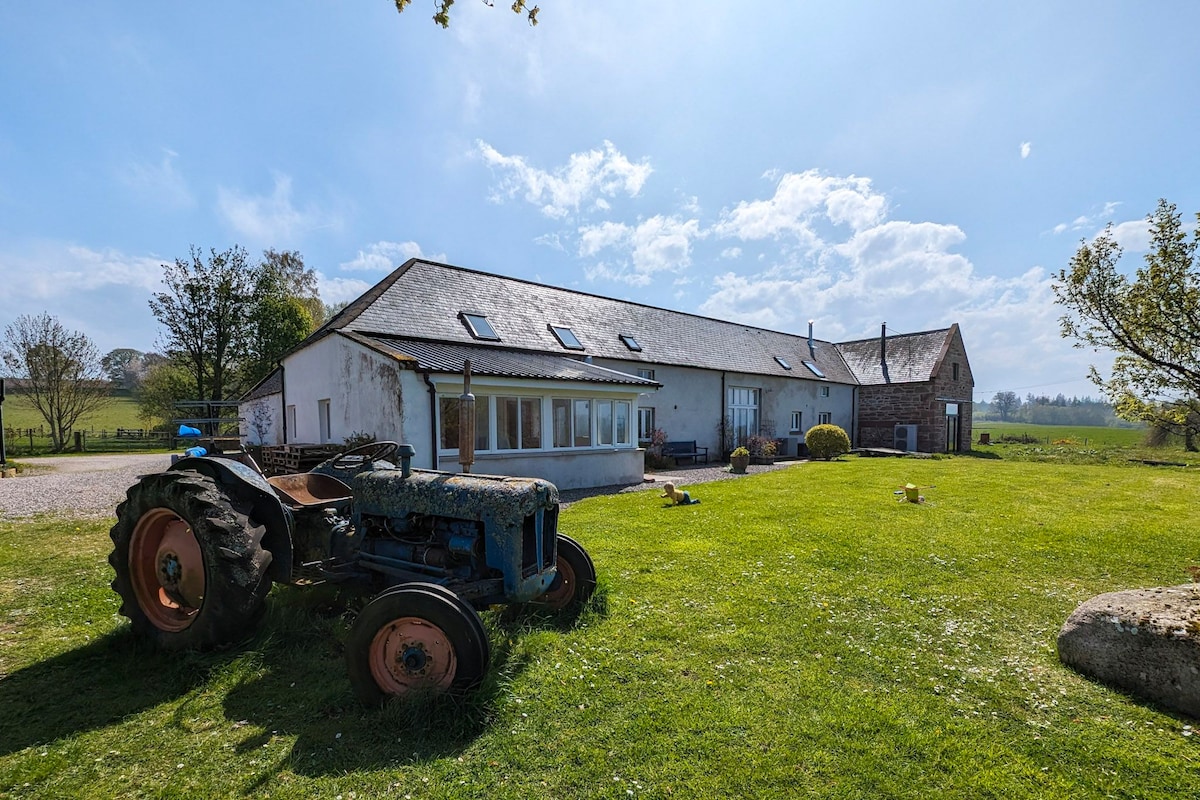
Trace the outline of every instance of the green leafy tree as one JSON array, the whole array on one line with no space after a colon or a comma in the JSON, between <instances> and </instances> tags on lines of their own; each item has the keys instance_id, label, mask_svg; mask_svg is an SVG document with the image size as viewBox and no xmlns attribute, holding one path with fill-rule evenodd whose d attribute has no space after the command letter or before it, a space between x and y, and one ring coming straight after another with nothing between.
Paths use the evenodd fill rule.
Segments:
<instances>
[{"instance_id":1,"label":"green leafy tree","mask_svg":"<svg viewBox=\"0 0 1200 800\"><path fill-rule=\"evenodd\" d=\"M144 372L135 395L139 408L139 417L152 426L167 422L177 416L176 403L193 398L194 383L193 377L187 368L175 362L165 360L156 363Z\"/></svg>"},{"instance_id":2,"label":"green leafy tree","mask_svg":"<svg viewBox=\"0 0 1200 800\"><path fill-rule=\"evenodd\" d=\"M150 309L163 329L161 336L165 355L188 369L194 392L192 399L217 401L226 399L237 371L236 360L245 349L249 338L251 316L255 307L255 268L250 264L245 250L236 246L222 252L212 250L206 263L199 248L190 247L190 260L177 259L173 264L164 264L163 282L168 291L156 293L150 301Z\"/></svg>"},{"instance_id":3,"label":"green leafy tree","mask_svg":"<svg viewBox=\"0 0 1200 800\"><path fill-rule=\"evenodd\" d=\"M70 440L73 429L82 417L101 408L111 401L110 386L106 380L99 352L88 336L82 333L68 330L55 318L46 313L35 316L22 315L6 328L1 352L4 365L13 377L24 379L23 391L48 425L54 452L62 452Z\"/></svg>"},{"instance_id":4,"label":"green leafy tree","mask_svg":"<svg viewBox=\"0 0 1200 800\"><path fill-rule=\"evenodd\" d=\"M256 272L253 307L249 322L251 328L241 369L241 389L249 388L271 372L280 357L306 338L324 318L325 307L319 296L315 271L305 267L299 252L267 250Z\"/></svg>"},{"instance_id":5,"label":"green leafy tree","mask_svg":"<svg viewBox=\"0 0 1200 800\"><path fill-rule=\"evenodd\" d=\"M1123 251L1115 240L1111 224L1091 242L1084 241L1054 285L1057 301L1069 311L1060 320L1063 336L1075 339L1075 346L1107 349L1116 353L1110 377L1106 379L1092 365L1089 377L1102 389L1120 418L1141 420L1184 436L1188 449L1195 449L1195 437L1200 431L1200 267L1196 260L1200 231L1189 237L1175 206L1161 199L1155 211L1148 216L1151 244L1142 264L1132 278L1118 267Z\"/></svg>"},{"instance_id":6,"label":"green leafy tree","mask_svg":"<svg viewBox=\"0 0 1200 800\"><path fill-rule=\"evenodd\" d=\"M450 20L449 16L450 10L456 0L435 0L435 13L432 20L443 28L448 28ZM514 0L510 7L513 12L519 14L525 14L531 26L537 26L540 9L537 5L528 8L526 0ZM402 13L411 4L411 0L394 0L397 11ZM494 6L493 0L482 0L487 6Z\"/></svg>"},{"instance_id":7,"label":"green leafy tree","mask_svg":"<svg viewBox=\"0 0 1200 800\"><path fill-rule=\"evenodd\" d=\"M145 358L147 354L132 348L119 348L111 351L102 357L101 364L103 369L115 388L130 391L135 390L145 367Z\"/></svg>"},{"instance_id":8,"label":"green leafy tree","mask_svg":"<svg viewBox=\"0 0 1200 800\"><path fill-rule=\"evenodd\" d=\"M997 392L992 399L992 406L999 415L1002 421L1008 421L1015 411L1020 408L1021 402L1020 398L1013 391L1006 391L1002 392Z\"/></svg>"}]
</instances>

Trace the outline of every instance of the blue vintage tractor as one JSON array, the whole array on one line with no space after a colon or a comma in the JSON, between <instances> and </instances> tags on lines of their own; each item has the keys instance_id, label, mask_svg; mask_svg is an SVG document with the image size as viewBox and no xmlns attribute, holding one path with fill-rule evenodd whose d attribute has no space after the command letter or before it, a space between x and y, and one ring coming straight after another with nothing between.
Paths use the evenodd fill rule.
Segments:
<instances>
[{"instance_id":1,"label":"blue vintage tractor","mask_svg":"<svg viewBox=\"0 0 1200 800\"><path fill-rule=\"evenodd\" d=\"M348 451L303 474L264 477L249 457L185 457L163 472L146 476L128 490L110 534L115 547L108 560L116 573L112 584L135 631L165 648L209 648L234 642L248 634L261 616L271 583L304 584L338 582L375 595L357 615L346 644L349 675L360 700L371 705L415 691L461 691L477 686L489 668L489 640L477 611L495 604L537 603L552 609L576 608L589 598L597 582L594 564L579 543L557 532L558 491L551 483L537 479L457 474L411 468L412 446L380 441Z\"/></svg>"}]
</instances>

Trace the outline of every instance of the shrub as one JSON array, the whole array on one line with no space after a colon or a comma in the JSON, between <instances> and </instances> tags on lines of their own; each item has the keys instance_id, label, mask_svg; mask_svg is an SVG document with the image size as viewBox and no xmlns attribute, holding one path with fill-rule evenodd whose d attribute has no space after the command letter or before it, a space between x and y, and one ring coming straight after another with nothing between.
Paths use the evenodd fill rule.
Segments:
<instances>
[{"instance_id":1,"label":"shrub","mask_svg":"<svg viewBox=\"0 0 1200 800\"><path fill-rule=\"evenodd\" d=\"M777 454L777 446L775 441L771 437L760 435L752 435L747 438L746 445L751 456L755 458L774 458Z\"/></svg>"},{"instance_id":2,"label":"shrub","mask_svg":"<svg viewBox=\"0 0 1200 800\"><path fill-rule=\"evenodd\" d=\"M731 457L747 457L750 455L750 451L744 446L740 446L731 451Z\"/></svg>"},{"instance_id":3,"label":"shrub","mask_svg":"<svg viewBox=\"0 0 1200 800\"><path fill-rule=\"evenodd\" d=\"M848 452L850 448L850 441L845 431L838 426L830 424L822 424L811 427L806 434L805 441L811 457L828 460Z\"/></svg>"}]
</instances>

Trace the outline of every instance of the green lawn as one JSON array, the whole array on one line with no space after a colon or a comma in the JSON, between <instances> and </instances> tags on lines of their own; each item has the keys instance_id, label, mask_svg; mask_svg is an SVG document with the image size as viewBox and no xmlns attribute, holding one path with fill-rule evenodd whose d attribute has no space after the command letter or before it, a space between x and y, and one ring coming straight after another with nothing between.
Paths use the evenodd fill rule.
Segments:
<instances>
[{"instance_id":1,"label":"green lawn","mask_svg":"<svg viewBox=\"0 0 1200 800\"><path fill-rule=\"evenodd\" d=\"M1186 567L1200 562L1194 522L1200 472L1176 468L1039 463L992 458L844 459L688 488L701 505L671 508L653 492L600 497L572 505L561 517L562 529L586 544L601 574L597 599L575 627L511 612L484 615L495 641L493 667L481 692L469 700L365 711L355 706L339 650L348 619L327 593L276 587L261 631L251 642L223 653L170 655L155 652L129 636L108 589L106 524L51 521L0 527L0 793L15 797L602 797L750 797L1177 798L1195 794L1200 783L1200 746L1193 725L1082 678L1061 666L1053 645L1058 629L1077 603L1099 592L1186 582ZM925 487L926 505L897 503L892 492L907 481Z\"/></svg>"}]
</instances>

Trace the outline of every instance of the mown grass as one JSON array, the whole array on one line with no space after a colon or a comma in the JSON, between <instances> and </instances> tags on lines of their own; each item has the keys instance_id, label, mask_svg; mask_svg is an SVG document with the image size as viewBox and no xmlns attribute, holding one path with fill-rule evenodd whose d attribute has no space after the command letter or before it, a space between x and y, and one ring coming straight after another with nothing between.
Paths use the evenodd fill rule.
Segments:
<instances>
[{"instance_id":1,"label":"mown grass","mask_svg":"<svg viewBox=\"0 0 1200 800\"><path fill-rule=\"evenodd\" d=\"M131 638L108 588L106 525L55 520L0 525L0 790L13 796L158 797L934 797L1182 797L1200 787L1200 751L1190 723L1086 680L1060 665L1053 646L1058 629L1078 602L1103 591L1186 582L1186 566L1200 562L1192 515L1200 496L1196 470L1134 466L1070 465L979 459L906 460L846 458L691 488L701 505L669 508L652 492L600 497L574 504L562 514L562 529L585 543L600 569L599 598L575 626L509 611L485 615L495 643L493 670L477 696L372 711L355 707L339 652L349 616L327 592L277 587L257 637L224 653L161 655ZM923 486L924 506L896 502L892 492L907 481Z\"/></svg>"},{"instance_id":2,"label":"mown grass","mask_svg":"<svg viewBox=\"0 0 1200 800\"><path fill-rule=\"evenodd\" d=\"M112 432L119 428L139 429L146 426L139 416L139 407L137 401L130 397L113 397L105 406L81 418L75 429L91 432L104 431ZM4 427L19 430L45 426L46 422L26 395L11 393L6 396L3 405L3 417Z\"/></svg>"}]
</instances>

